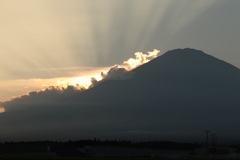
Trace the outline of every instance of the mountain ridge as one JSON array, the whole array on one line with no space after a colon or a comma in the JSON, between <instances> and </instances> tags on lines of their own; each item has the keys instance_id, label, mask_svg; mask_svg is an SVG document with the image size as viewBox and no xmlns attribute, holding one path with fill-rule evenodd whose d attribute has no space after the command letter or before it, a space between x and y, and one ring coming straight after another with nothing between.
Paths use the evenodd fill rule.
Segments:
<instances>
[{"instance_id":1,"label":"mountain ridge","mask_svg":"<svg viewBox=\"0 0 240 160\"><path fill-rule=\"evenodd\" d=\"M216 70L220 73L222 68L222 72L227 72L231 69L231 72L239 72L240 70L236 67L224 61L218 59L199 50L191 49L188 48L184 49L177 49L169 51L153 60L151 62L137 68L133 70L133 72L137 72L141 70L143 76L141 77L147 77L147 72L146 72L142 70L141 69L147 70L146 68L149 67L148 70L155 70L154 69L154 67L158 66L158 70L161 70L161 72L165 73L165 71L170 72L170 71L175 72L175 74L183 72L188 72L185 74L192 74L197 75L194 73L202 73L202 74L208 70L212 70L212 72L216 71ZM195 69L196 70L191 70L191 69ZM237 73L233 73L231 74L235 74ZM188 75L183 75L186 76ZM209 76L211 75L206 75Z\"/></svg>"},{"instance_id":2,"label":"mountain ridge","mask_svg":"<svg viewBox=\"0 0 240 160\"><path fill-rule=\"evenodd\" d=\"M160 140L164 139L177 140L192 140L201 139L202 132L207 129L211 129L224 138L228 137L237 140L236 132L240 134L240 130L232 124L240 123L239 115L240 107L240 70L235 67L206 54L201 51L189 49L183 49L170 51L155 59L129 72L130 78L126 79L106 80L94 87L86 91L80 92L72 90L70 94L65 97L61 94L57 94L56 99L52 100L51 97L52 92L46 92L46 95L31 95L20 103L16 102L9 102L6 107L18 107L18 110L9 111L5 116L0 116L0 124L3 128L0 133L3 137L16 138L15 133L17 130L19 137L27 139L35 138L42 139L60 139L64 137L72 137L73 139L99 137L99 138L140 139L149 139ZM50 97L49 101L46 97Z\"/></svg>"}]
</instances>

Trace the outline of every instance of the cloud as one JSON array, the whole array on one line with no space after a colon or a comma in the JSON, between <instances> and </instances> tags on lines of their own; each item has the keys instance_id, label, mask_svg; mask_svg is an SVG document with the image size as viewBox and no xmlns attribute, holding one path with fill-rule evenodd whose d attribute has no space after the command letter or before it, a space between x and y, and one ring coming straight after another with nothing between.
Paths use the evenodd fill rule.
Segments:
<instances>
[{"instance_id":1,"label":"cloud","mask_svg":"<svg viewBox=\"0 0 240 160\"><path fill-rule=\"evenodd\" d=\"M107 72L102 71L100 74L101 79L99 80L96 79L98 78L92 77L91 80L91 85L88 87L93 87L106 80L122 80L126 78L127 77L126 73L129 71L125 69L125 68L118 65L115 65L111 67L110 68Z\"/></svg>"},{"instance_id":2,"label":"cloud","mask_svg":"<svg viewBox=\"0 0 240 160\"><path fill-rule=\"evenodd\" d=\"M123 75L127 73L127 70L124 68L117 65L116 65L112 67L108 70L108 71L107 73L101 72L101 75L103 79L120 79L124 76Z\"/></svg>"},{"instance_id":3,"label":"cloud","mask_svg":"<svg viewBox=\"0 0 240 160\"><path fill-rule=\"evenodd\" d=\"M154 51L150 52L147 53L149 54L144 54L140 52L135 53L135 58L131 58L119 65L115 65L111 67L106 71L102 71L95 76L90 77L85 79L85 81L89 81L89 85L88 83L84 83L80 81L81 77L72 78L68 80L62 81L58 81L53 85L47 87L45 83L44 86L46 88L38 91L33 91L23 95L15 97L2 104L8 106L9 106L9 104L21 103L22 104L46 104L50 103L50 104L54 103L58 104L63 102L61 101L70 97L80 93L101 83L108 80L125 80L129 79L133 76L129 71L143 64L148 62L153 59L157 57L157 56L160 51L155 49ZM7 107L6 110L8 111L13 109L17 107Z\"/></svg>"},{"instance_id":4,"label":"cloud","mask_svg":"<svg viewBox=\"0 0 240 160\"><path fill-rule=\"evenodd\" d=\"M135 58L130 58L126 61L124 61L122 65L115 65L109 68L110 69L106 72L102 71L100 74L101 76L101 80L99 81L96 78L92 77L91 80L92 83L91 86L94 86L98 84L102 81L109 80L122 80L131 78L132 75L129 72L137 67L146 63L157 57L160 51L156 49L153 50L155 51L150 52L149 50L148 54L145 54L141 52L136 52L135 54Z\"/></svg>"},{"instance_id":5,"label":"cloud","mask_svg":"<svg viewBox=\"0 0 240 160\"><path fill-rule=\"evenodd\" d=\"M79 86L67 86L66 88L58 86L51 87L45 90L31 92L27 95L18 98L0 105L5 107L6 112L0 115L0 139L5 140L45 140L86 139L94 137L101 138L118 138L143 140L142 137L155 139L178 138L184 140L197 133L200 138L203 130L209 128L219 133L223 132L222 124L224 127L224 134L234 133L240 133L240 130L233 126L239 116L235 109L240 105L240 101L236 96L240 89L236 90L236 86L239 86L239 75L234 67L227 65L230 69L229 76L222 77L222 68L215 70L204 69L206 65L205 63L194 63L193 59L200 60L196 57L185 62L186 58L172 58L171 54L167 54L154 61L160 63L151 63L134 71L134 74L131 80L121 80L122 76L117 76L127 72L124 76L129 73L121 66L114 66L109 68L108 72L102 73L103 80L92 79L92 83L99 82L103 83L87 90L81 90ZM179 60L183 64L190 65L191 73L195 73L197 68L201 70L198 74L201 79L190 74L175 74L180 70L185 73L176 63L168 63L171 57L174 62ZM205 72L210 73L214 72L213 76L205 76ZM212 68L212 63L208 63L206 68ZM222 61L217 61L216 64L221 66ZM226 85L229 81L234 82L230 85ZM147 59L138 61L141 62L147 61ZM224 78L219 82L219 77ZM191 67L196 65L199 67ZM187 69L186 73L190 73ZM214 114L214 122L212 119ZM210 58L210 61L215 59Z\"/></svg>"},{"instance_id":6,"label":"cloud","mask_svg":"<svg viewBox=\"0 0 240 160\"><path fill-rule=\"evenodd\" d=\"M102 79L98 80L94 77L91 78L91 85L88 87L93 87L99 84L104 81L109 80L120 80L129 79L130 77L130 73L128 73L129 71L125 68L118 65L114 65L114 66L110 68L107 72L102 71L100 74L101 78Z\"/></svg>"},{"instance_id":7,"label":"cloud","mask_svg":"<svg viewBox=\"0 0 240 160\"><path fill-rule=\"evenodd\" d=\"M109 127L121 120L111 121L118 114L111 106L119 99L111 98L114 95L119 98L123 93L114 93L118 90L107 86L102 92L100 83L106 83L104 84L113 83L126 82L129 87L133 84L127 81L134 78L130 71L136 67L147 62L156 57L156 51L147 54L139 53L135 54L136 57L126 61L119 65L115 65L111 67L106 71L102 71L95 77L89 77L90 84L89 88L84 87L81 83L61 85L50 86L43 90L29 92L29 93L4 102L0 104L1 108L4 108L5 113L0 115L0 124L4 129L0 131L1 136L16 138L15 132L18 131L18 137L22 137L24 139L30 139L37 138L38 140L43 139L48 139L50 134L51 134L57 130L62 133L55 137L55 138L67 136L71 137L78 136L78 134L74 135L74 133L84 132L82 138L90 136L86 133L94 133L93 128L99 128L99 135L109 133L109 138L114 131L114 127ZM95 90L93 95L91 90ZM118 107L122 106L119 102ZM122 97L123 101L126 98ZM95 93L95 91L102 94Z\"/></svg>"},{"instance_id":8,"label":"cloud","mask_svg":"<svg viewBox=\"0 0 240 160\"><path fill-rule=\"evenodd\" d=\"M143 64L148 62L153 59L157 57L157 56L160 51L155 49L154 51L150 52L147 53L149 54L144 54L141 52L139 52L135 53L135 59L133 58L128 59L128 60L123 62L124 65L126 65L126 68L129 70L131 70Z\"/></svg>"},{"instance_id":9,"label":"cloud","mask_svg":"<svg viewBox=\"0 0 240 160\"><path fill-rule=\"evenodd\" d=\"M140 65L145 63L156 57L156 52L150 52L147 54L137 53L135 59L128 60L119 65L115 65L104 71L100 72L96 77L89 78L91 86L89 90L80 83L72 84L66 84L64 87L55 85L42 90L29 92L29 93L1 103L2 109L5 113L0 116L0 124L4 129L0 131L2 139L12 138L16 139L16 129L18 132L18 136L20 139L49 139L49 135L50 135L57 130L59 132L58 136L54 136L54 139L65 137L79 137L79 132L83 132L81 138L89 138L89 133L94 133L94 128L99 128L99 135L109 133L108 138L113 134L117 135L112 127L114 123L118 123L123 120L110 121L118 114L114 109L110 107L117 99L111 99L111 94L117 95L120 93L112 93L116 90L113 88L107 88L110 90L105 90L100 96L96 96L100 94L89 95L91 89L98 90L96 86L101 83L110 81L127 80L133 76L129 71ZM129 63L127 62L134 62L135 63ZM118 106L121 106L120 102Z\"/></svg>"},{"instance_id":10,"label":"cloud","mask_svg":"<svg viewBox=\"0 0 240 160\"><path fill-rule=\"evenodd\" d=\"M84 80L89 82L82 85L80 81L79 82L76 80L81 79L81 77L73 78L69 81L71 81L71 84L68 80L64 82L60 82L58 83L64 86L66 86L70 85L68 84L81 86L81 90L82 88L86 88L93 87L102 82L106 80L122 80L131 78L132 75L128 72L130 71L137 67L146 63L157 57L160 51L156 49L154 49L151 53L150 51L146 54L139 52L135 53L135 58L130 58L122 63L122 64L117 65L117 64L113 66L108 68L107 71L102 71L96 75L88 78L88 80Z\"/></svg>"}]
</instances>

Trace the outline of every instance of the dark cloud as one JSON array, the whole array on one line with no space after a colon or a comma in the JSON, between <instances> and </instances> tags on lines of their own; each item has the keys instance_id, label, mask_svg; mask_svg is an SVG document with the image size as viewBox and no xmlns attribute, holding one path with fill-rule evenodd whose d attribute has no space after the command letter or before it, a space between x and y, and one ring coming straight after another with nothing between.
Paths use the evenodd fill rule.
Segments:
<instances>
[{"instance_id":1,"label":"dark cloud","mask_svg":"<svg viewBox=\"0 0 240 160\"><path fill-rule=\"evenodd\" d=\"M107 73L101 72L101 75L103 79L110 79L108 80L115 79L122 79L124 77L124 73L125 75L128 71L124 68L117 65L116 65L112 67L111 67Z\"/></svg>"},{"instance_id":2,"label":"dark cloud","mask_svg":"<svg viewBox=\"0 0 240 160\"><path fill-rule=\"evenodd\" d=\"M124 68L117 65L115 65L109 69L106 73L103 70L100 74L102 79L100 80L98 80L94 77L91 78L91 83L90 87L93 87L99 84L104 81L109 80L122 80L127 78L128 77L130 78L127 74L128 71Z\"/></svg>"}]
</instances>

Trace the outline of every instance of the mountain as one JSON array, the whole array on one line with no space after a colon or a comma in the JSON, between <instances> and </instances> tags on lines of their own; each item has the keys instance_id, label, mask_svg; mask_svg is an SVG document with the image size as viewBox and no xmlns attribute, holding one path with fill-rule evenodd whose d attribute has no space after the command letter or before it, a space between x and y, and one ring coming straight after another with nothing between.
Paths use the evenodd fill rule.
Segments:
<instances>
[{"instance_id":1,"label":"mountain","mask_svg":"<svg viewBox=\"0 0 240 160\"><path fill-rule=\"evenodd\" d=\"M9 111L0 115L0 122L1 128L0 135L0 139L25 139L29 140L52 139L66 139L103 138L126 139L149 140L176 140L203 141L205 137L204 130L210 130L219 136L223 141L240 140L238 136L240 129L236 126L240 121L239 112L240 114L240 70L232 65L206 54L202 51L191 49L177 49L168 52L157 58L127 73L127 79L107 80L92 88L83 92L70 91L65 93L55 93L55 91L50 91L40 94L34 94L24 97L19 100L10 102L5 104Z\"/></svg>"}]
</instances>

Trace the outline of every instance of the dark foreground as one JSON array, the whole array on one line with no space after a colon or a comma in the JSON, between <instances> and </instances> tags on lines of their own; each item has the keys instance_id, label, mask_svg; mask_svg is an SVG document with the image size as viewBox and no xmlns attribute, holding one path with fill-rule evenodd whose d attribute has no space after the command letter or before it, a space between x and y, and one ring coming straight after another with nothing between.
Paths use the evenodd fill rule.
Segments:
<instances>
[{"instance_id":1,"label":"dark foreground","mask_svg":"<svg viewBox=\"0 0 240 160\"><path fill-rule=\"evenodd\" d=\"M67 141L67 142L46 141L26 142L8 142L0 143L0 160L68 160L160 160L171 159L175 160L179 159L183 160L192 159L198 160L211 159L240 159L240 145L230 146L222 146L218 144L208 144L186 143L182 143L163 141L134 142L128 141L113 141L105 140L103 141L95 139L93 140Z\"/></svg>"},{"instance_id":2,"label":"dark foreground","mask_svg":"<svg viewBox=\"0 0 240 160\"><path fill-rule=\"evenodd\" d=\"M225 160L226 158L169 158L171 159L167 158L136 158L137 157L131 158L114 158L110 157L98 158L86 158L80 157L82 158L72 157L63 157L47 158L40 158L20 157L11 157L5 158L1 157L0 159L3 160ZM227 158L229 160L240 160L240 158Z\"/></svg>"}]
</instances>

